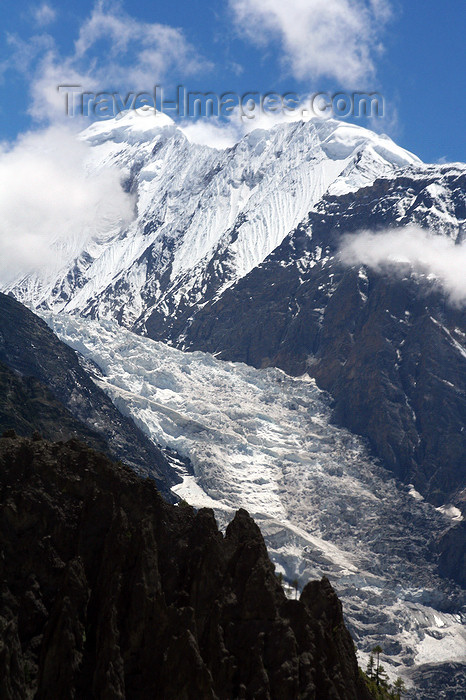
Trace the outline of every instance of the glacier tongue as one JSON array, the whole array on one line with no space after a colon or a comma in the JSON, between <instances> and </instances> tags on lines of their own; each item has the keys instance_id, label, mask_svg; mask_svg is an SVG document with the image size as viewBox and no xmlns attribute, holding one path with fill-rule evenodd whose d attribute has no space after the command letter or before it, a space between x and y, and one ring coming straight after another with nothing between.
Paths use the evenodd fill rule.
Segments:
<instances>
[{"instance_id":1,"label":"glacier tongue","mask_svg":"<svg viewBox=\"0 0 466 700\"><path fill-rule=\"evenodd\" d=\"M330 423L330 408L325 394L308 378L292 378L277 369L258 370L245 365L220 361L205 353L185 353L122 329L111 321L93 321L63 314L44 314L47 321L60 338L99 366L101 372L94 378L123 412L130 416L155 442L190 459L193 472L174 457L172 466L183 475L183 483L174 490L195 507L213 507L222 526L231 519L234 509L245 506L260 524L276 567L290 581L297 577L302 584L309 578L328 574L342 598L348 622L363 658L376 643L382 644L389 673L409 679L410 673L424 663L464 662L465 631L461 624L459 593L436 575L430 551L433 540L452 523L432 506L413 497L371 458L361 440Z\"/></svg>"},{"instance_id":2,"label":"glacier tongue","mask_svg":"<svg viewBox=\"0 0 466 700\"><path fill-rule=\"evenodd\" d=\"M234 147L220 150L192 143L170 118L162 114L142 116L127 112L112 120L92 124L80 137L89 144L89 171L94 173L105 166L115 166L120 170L126 189L135 196L135 220L81 245L77 243L71 247L59 238L54 245L68 256L60 272L15 281L7 290L26 303L58 311L77 311L94 317L113 318L130 328L139 320L141 325L154 309L165 315L174 313L182 301L204 302L261 263L301 221L326 192L342 193L370 184L378 176L393 172L400 167L420 163L416 157L400 148L389 139L359 127L332 120L283 123L268 130L258 129L246 134Z\"/></svg>"}]
</instances>

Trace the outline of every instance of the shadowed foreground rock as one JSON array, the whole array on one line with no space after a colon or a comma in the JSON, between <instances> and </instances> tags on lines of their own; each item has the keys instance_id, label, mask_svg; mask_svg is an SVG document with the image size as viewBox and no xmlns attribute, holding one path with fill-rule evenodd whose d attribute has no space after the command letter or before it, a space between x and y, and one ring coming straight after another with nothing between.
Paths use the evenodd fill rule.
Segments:
<instances>
[{"instance_id":1,"label":"shadowed foreground rock","mask_svg":"<svg viewBox=\"0 0 466 700\"><path fill-rule=\"evenodd\" d=\"M212 511L171 506L163 501L150 480L144 480L76 441L54 443L11 436L0 439L0 695L1 699L136 699L191 700L243 698L289 700L305 698L371 700L360 680L352 642L343 622L341 605L327 579L306 585L300 601L287 600L275 576L260 531L245 510L239 510L224 536L218 531Z\"/></svg>"},{"instance_id":2,"label":"shadowed foreground rock","mask_svg":"<svg viewBox=\"0 0 466 700\"><path fill-rule=\"evenodd\" d=\"M134 423L131 419L122 415L109 398L92 380L96 368L81 366L78 354L64 343L60 341L43 320L13 298L0 293L0 434L6 429L13 429L21 435L29 435L37 430L49 441L79 439L116 460L122 460L139 473L151 476L167 500L171 500L170 487L180 480L162 453Z\"/></svg>"}]
</instances>

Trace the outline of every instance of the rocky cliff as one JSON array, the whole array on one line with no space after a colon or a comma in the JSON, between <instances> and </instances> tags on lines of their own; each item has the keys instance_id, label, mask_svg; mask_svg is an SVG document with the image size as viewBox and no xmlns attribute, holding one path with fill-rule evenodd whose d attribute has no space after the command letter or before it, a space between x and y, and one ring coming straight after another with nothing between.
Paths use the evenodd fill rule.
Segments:
<instances>
[{"instance_id":1,"label":"rocky cliff","mask_svg":"<svg viewBox=\"0 0 466 700\"><path fill-rule=\"evenodd\" d=\"M25 377L11 370L0 361L0 435L6 430L14 430L21 435L30 435L38 431L44 438L54 440L67 440L74 437L83 440L90 446L100 451L108 451L108 444L102 436L89 428L82 422L76 419L43 383L33 377Z\"/></svg>"},{"instance_id":2,"label":"rocky cliff","mask_svg":"<svg viewBox=\"0 0 466 700\"><path fill-rule=\"evenodd\" d=\"M81 366L77 353L59 340L46 323L13 298L0 293L0 430L11 428L26 436L37 429L45 438L53 440L77 437L97 449L104 451L114 458L123 460L137 471L151 476L166 497L170 499L170 487L179 480L163 455L132 421L120 413L107 396L92 380L92 373L96 368Z\"/></svg>"},{"instance_id":3,"label":"rocky cliff","mask_svg":"<svg viewBox=\"0 0 466 700\"><path fill-rule=\"evenodd\" d=\"M0 695L4 700L30 698L98 698L225 699L246 698L371 700L359 677L353 645L343 621L341 605L328 580L309 582L298 601L287 599L274 573L260 531L245 510L239 510L223 536L217 528L212 511L172 506L162 500L152 481L141 478L76 441L52 443L9 435L0 439Z\"/></svg>"}]
</instances>

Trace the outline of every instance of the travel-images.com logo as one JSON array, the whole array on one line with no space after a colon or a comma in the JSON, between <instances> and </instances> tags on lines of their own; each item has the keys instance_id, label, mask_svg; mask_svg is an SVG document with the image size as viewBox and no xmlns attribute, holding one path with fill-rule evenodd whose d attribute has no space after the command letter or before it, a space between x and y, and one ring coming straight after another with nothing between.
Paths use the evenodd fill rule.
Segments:
<instances>
[{"instance_id":1,"label":"travel-images.com logo","mask_svg":"<svg viewBox=\"0 0 466 700\"><path fill-rule=\"evenodd\" d=\"M119 113L132 110L143 118L153 114L153 109L172 117L186 118L215 117L231 118L236 113L243 119L253 119L261 115L273 116L278 115L342 119L348 117L384 117L384 97L376 92L331 93L325 92L317 92L304 97L294 92L280 94L276 92L262 93L251 91L240 94L233 92L222 93L190 91L183 86L178 86L174 96L167 97L162 86L156 85L151 92L129 92L124 96L118 92L86 92L81 85L71 84L61 84L56 89L63 95L66 115L70 117L89 117L93 119L108 119L116 117Z\"/></svg>"}]
</instances>

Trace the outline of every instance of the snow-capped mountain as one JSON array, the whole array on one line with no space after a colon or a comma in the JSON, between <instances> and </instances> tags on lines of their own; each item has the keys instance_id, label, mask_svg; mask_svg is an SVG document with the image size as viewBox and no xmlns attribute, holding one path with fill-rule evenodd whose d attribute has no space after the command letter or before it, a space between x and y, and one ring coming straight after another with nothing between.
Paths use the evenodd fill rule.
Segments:
<instances>
[{"instance_id":1,"label":"snow-capped mountain","mask_svg":"<svg viewBox=\"0 0 466 700\"><path fill-rule=\"evenodd\" d=\"M453 673L464 659L463 602L459 589L439 577L432 550L438 537L462 517L458 509L435 509L414 490L399 483L371 457L364 443L349 432L332 425L328 398L308 376L293 378L274 368L259 370L240 363L222 362L205 353L187 353L126 331L113 322L82 319L75 316L48 313L44 316L57 335L100 369L94 380L129 417L156 443L177 455L171 462L184 481L172 489L193 506L213 508L219 523L226 526L239 506L248 509L261 528L278 573L282 572L288 585L296 576L303 586L308 579L327 574L344 604L346 617L364 664L372 647L380 642L385 650L384 663L394 678L401 673L409 684L428 671L431 675L429 692L413 691L416 700L438 697L439 678L450 668L450 692L458 692ZM180 461L179 456L190 458L190 462Z\"/></svg>"},{"instance_id":2,"label":"snow-capped mountain","mask_svg":"<svg viewBox=\"0 0 466 700\"><path fill-rule=\"evenodd\" d=\"M108 165L119 167L125 190L134 197L134 219L86 243L56 239L58 267L16 281L7 289L28 305L41 309L60 337L102 368L95 380L153 441L177 452L187 461L172 458L173 467L184 479L177 492L196 506L211 505L221 521L242 504L258 519L274 559L290 578L328 574L337 584L360 648L368 650L382 630L393 669L399 664L427 674L431 688L420 697L438 697L438 674L460 673L458 683L464 683L464 640L455 585L439 578L436 555L458 548L458 566L443 566L443 574L464 586L466 578L461 551L466 507L466 320L463 305L454 304L431 273L404 265L401 275L360 263L342 265L339 250L343 235L419 226L462 246L466 228L466 165L426 165L386 137L334 120L287 123L247 133L235 146L221 150L194 143L166 116L128 114L90 126L81 136L90 146L89 170L98 171ZM185 354L169 346L205 354ZM322 388L334 398L331 408Z\"/></svg>"},{"instance_id":3,"label":"snow-capped mountain","mask_svg":"<svg viewBox=\"0 0 466 700\"><path fill-rule=\"evenodd\" d=\"M148 112L146 117L132 112L90 126L81 136L90 146L89 169L96 171L108 165L119 167L126 190L134 195L134 220L84 244L57 238L56 245L60 268L18 280L6 290L31 306L113 320L138 333L188 349L205 350L259 366L276 365L290 373L309 373L336 398L338 421L367 438L386 466L439 505L454 499L457 506L464 501L466 434L461 428L466 408L464 345L466 326L463 310L454 307L426 275L407 275L404 281L357 266L352 271L340 265L337 254L343 235L365 229L399 228L415 224L460 244L464 237L466 217L466 165L426 165L387 138L351 124L328 120L286 123L248 133L233 147L221 150L193 143L168 116ZM429 359L444 358L419 374L418 356L424 346Z\"/></svg>"},{"instance_id":4,"label":"snow-capped mountain","mask_svg":"<svg viewBox=\"0 0 466 700\"><path fill-rule=\"evenodd\" d=\"M230 148L219 150L192 142L168 117L148 111L146 117L130 112L112 120L92 124L81 136L90 146L89 169L96 171L108 165L119 167L126 190L134 196L134 220L84 244L58 238L55 245L60 268L15 281L7 290L33 307L114 320L135 332L190 350L202 350L258 366L275 365L294 375L306 372L334 396L337 421L366 438L387 467L437 505L465 504L466 433L463 429L466 412L466 321L463 308L452 303L430 275L408 270L400 277L361 265L341 266L337 253L344 234L414 225L422 227L461 245L466 231L466 165L426 165L387 138L353 125L331 120L284 123L267 130L255 129Z\"/></svg>"},{"instance_id":5,"label":"snow-capped mountain","mask_svg":"<svg viewBox=\"0 0 466 700\"><path fill-rule=\"evenodd\" d=\"M9 288L21 301L59 311L78 312L95 317L114 318L127 327L143 328L145 321L153 312L167 318L177 314L177 309L204 303L260 264L304 218L325 193L343 194L372 183L376 177L394 172L397 168L420 163L416 157L400 148L389 139L353 125L331 120L317 120L280 124L269 130L258 129L246 135L232 148L220 150L192 143L170 118L162 114L143 116L130 112L108 121L94 123L81 136L92 147L89 168L95 170L110 165L119 167L126 187L135 196L135 217L133 222L83 246L58 238L55 245L60 251L61 269L15 281Z\"/></svg>"}]
</instances>

